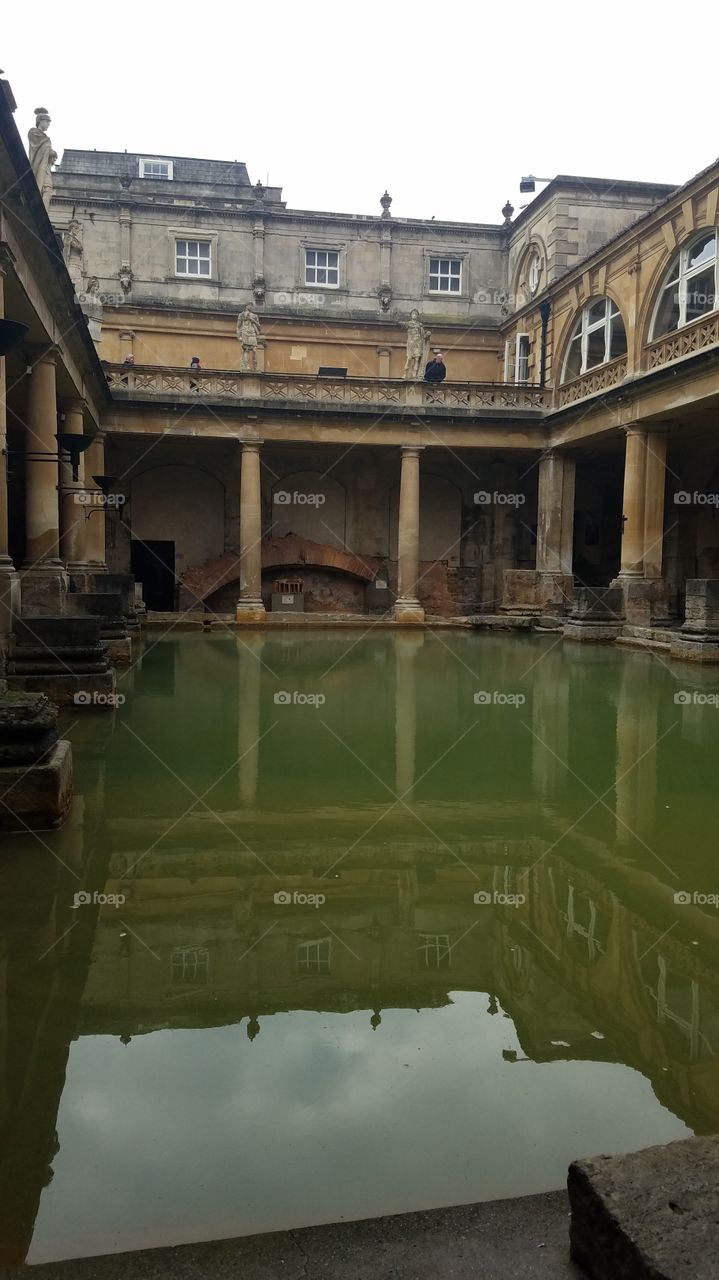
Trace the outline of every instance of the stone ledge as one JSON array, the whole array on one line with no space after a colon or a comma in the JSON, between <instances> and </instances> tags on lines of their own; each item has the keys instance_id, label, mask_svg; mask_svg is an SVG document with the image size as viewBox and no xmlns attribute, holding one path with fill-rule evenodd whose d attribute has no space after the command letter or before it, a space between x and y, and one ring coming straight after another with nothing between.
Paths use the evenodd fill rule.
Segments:
<instances>
[{"instance_id":1,"label":"stone ledge","mask_svg":"<svg viewBox=\"0 0 719 1280\"><path fill-rule=\"evenodd\" d=\"M567 1184L572 1213L570 1230L571 1256L595 1280L717 1280L719 1273L718 1223L719 1219L719 1137L693 1138L620 1156L600 1156L571 1163Z\"/></svg>"}]
</instances>

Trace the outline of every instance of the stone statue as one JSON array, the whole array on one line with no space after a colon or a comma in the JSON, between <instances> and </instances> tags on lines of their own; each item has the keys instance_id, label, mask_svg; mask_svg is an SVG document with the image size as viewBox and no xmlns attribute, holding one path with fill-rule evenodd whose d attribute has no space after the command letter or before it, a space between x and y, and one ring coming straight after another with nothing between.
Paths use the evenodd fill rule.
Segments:
<instances>
[{"instance_id":1,"label":"stone statue","mask_svg":"<svg viewBox=\"0 0 719 1280\"><path fill-rule=\"evenodd\" d=\"M63 235L63 255L70 275L77 292L81 289L83 270L83 250L82 225L78 219L73 216Z\"/></svg>"},{"instance_id":2,"label":"stone statue","mask_svg":"<svg viewBox=\"0 0 719 1280\"><path fill-rule=\"evenodd\" d=\"M407 331L406 360L403 378L417 380L422 378L428 357L431 332L422 325L419 310L413 309L410 313Z\"/></svg>"},{"instance_id":3,"label":"stone statue","mask_svg":"<svg viewBox=\"0 0 719 1280\"><path fill-rule=\"evenodd\" d=\"M52 144L47 132L51 119L45 107L35 108L35 126L29 130L28 136L30 164L46 208L49 207L53 187L51 169L57 159L57 155L52 148Z\"/></svg>"},{"instance_id":4,"label":"stone statue","mask_svg":"<svg viewBox=\"0 0 719 1280\"><path fill-rule=\"evenodd\" d=\"M242 346L242 353L240 365L240 371L255 371L257 366L256 353L260 328L260 320L249 304L238 317L237 326L237 336Z\"/></svg>"}]
</instances>

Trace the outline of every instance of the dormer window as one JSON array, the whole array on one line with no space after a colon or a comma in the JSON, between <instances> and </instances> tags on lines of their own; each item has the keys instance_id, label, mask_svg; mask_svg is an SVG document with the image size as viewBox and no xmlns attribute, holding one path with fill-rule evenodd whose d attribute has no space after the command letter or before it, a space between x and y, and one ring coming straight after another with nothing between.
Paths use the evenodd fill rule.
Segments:
<instances>
[{"instance_id":1,"label":"dormer window","mask_svg":"<svg viewBox=\"0 0 719 1280\"><path fill-rule=\"evenodd\" d=\"M158 180L173 180L173 161L150 158L140 158L139 163L139 174L140 178L148 178Z\"/></svg>"}]
</instances>

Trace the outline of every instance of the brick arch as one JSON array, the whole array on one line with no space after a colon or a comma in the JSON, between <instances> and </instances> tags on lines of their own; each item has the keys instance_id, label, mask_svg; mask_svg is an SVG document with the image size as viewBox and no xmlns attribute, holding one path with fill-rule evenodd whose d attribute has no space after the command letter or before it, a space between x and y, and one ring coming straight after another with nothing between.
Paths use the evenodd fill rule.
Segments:
<instances>
[{"instance_id":1,"label":"brick arch","mask_svg":"<svg viewBox=\"0 0 719 1280\"><path fill-rule=\"evenodd\" d=\"M298 535L290 534L282 538L265 540L262 544L262 570L277 568L326 568L347 574L364 582L373 581L381 562L375 558L361 559L337 548L313 542ZM232 550L217 558L187 569L180 579L181 585L200 603L221 589L239 580L239 550Z\"/></svg>"}]
</instances>

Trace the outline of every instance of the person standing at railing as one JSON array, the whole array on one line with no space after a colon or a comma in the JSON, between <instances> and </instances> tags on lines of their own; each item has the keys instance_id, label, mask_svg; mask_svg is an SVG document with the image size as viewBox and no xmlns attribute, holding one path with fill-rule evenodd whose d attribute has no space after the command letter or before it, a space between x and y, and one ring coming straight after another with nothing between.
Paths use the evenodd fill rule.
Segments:
<instances>
[{"instance_id":1,"label":"person standing at railing","mask_svg":"<svg viewBox=\"0 0 719 1280\"><path fill-rule=\"evenodd\" d=\"M200 370L201 366L200 358L197 356L192 356L190 364L190 370Z\"/></svg>"},{"instance_id":2,"label":"person standing at railing","mask_svg":"<svg viewBox=\"0 0 719 1280\"><path fill-rule=\"evenodd\" d=\"M424 376L424 380L431 383L440 383L446 376L446 367L443 360L443 355L441 351L437 350L433 353L433 358L426 364Z\"/></svg>"}]
</instances>

